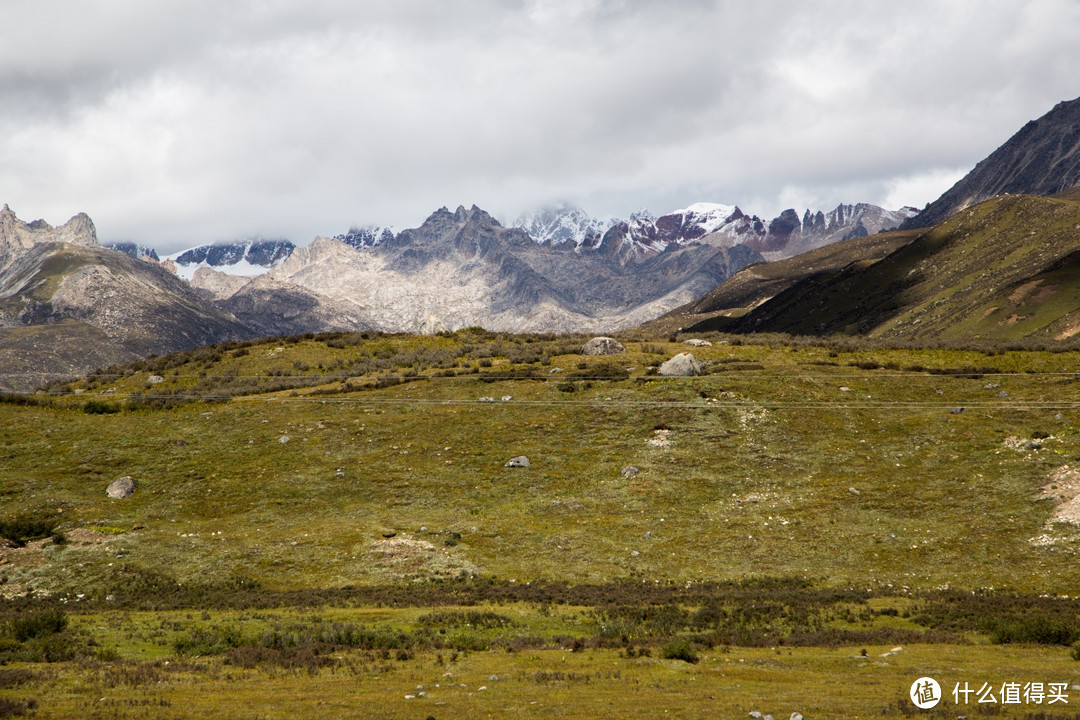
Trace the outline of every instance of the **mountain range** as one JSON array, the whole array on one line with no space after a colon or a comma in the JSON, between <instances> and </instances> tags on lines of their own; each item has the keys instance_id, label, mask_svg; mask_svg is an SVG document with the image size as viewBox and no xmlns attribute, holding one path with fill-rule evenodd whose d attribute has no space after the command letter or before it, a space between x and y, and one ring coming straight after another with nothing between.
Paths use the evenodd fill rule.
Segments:
<instances>
[{"instance_id":1,"label":"mountain range","mask_svg":"<svg viewBox=\"0 0 1080 720\"><path fill-rule=\"evenodd\" d=\"M640 325L663 315L665 326L744 332L779 331L804 334L866 334L920 341L969 338L1067 340L1079 333L1076 257L1080 257L1080 216L1074 192L1048 198L1014 194L1058 191L1080 179L1080 101L1072 101L1031 122L926 210L888 211L868 204L842 205L827 213L788 210L767 222L734 206L700 203L656 218L643 210L627 219L598 219L565 202L522 217L507 227L478 207L437 210L418 227L397 232L387 227L360 228L298 248L284 240L254 240L195 248L163 258L135 242L102 247L90 218L80 213L58 228L43 221L21 222L6 205L0 213L0 362L6 386L29 385L52 374L76 374L106 364L227 340L327 330L380 330L415 333L424 324L454 328L476 325L511 332L609 332ZM952 212L944 224L934 218Z\"/></svg>"}]
</instances>

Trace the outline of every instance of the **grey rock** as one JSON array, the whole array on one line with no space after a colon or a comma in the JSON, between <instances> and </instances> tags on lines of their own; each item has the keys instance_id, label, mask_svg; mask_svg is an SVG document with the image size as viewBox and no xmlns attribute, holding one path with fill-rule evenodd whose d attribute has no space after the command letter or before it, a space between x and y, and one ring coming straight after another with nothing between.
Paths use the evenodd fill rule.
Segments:
<instances>
[{"instance_id":1,"label":"grey rock","mask_svg":"<svg viewBox=\"0 0 1080 720\"><path fill-rule=\"evenodd\" d=\"M136 488L136 482L131 476L125 476L116 480L109 484L106 490L107 496L114 499L123 499L131 496L134 492Z\"/></svg>"},{"instance_id":2,"label":"grey rock","mask_svg":"<svg viewBox=\"0 0 1080 720\"><path fill-rule=\"evenodd\" d=\"M286 443L290 442L290 437L286 435L282 435L284 436L279 437L278 442L282 444L286 444Z\"/></svg>"},{"instance_id":3,"label":"grey rock","mask_svg":"<svg viewBox=\"0 0 1080 720\"><path fill-rule=\"evenodd\" d=\"M582 354L587 355L607 355L624 353L626 350L624 345L613 338L600 336L593 338L584 345L582 349Z\"/></svg>"},{"instance_id":4,"label":"grey rock","mask_svg":"<svg viewBox=\"0 0 1080 720\"><path fill-rule=\"evenodd\" d=\"M796 711L797 712L794 712L790 715L789 720L804 720L804 719L802 714Z\"/></svg>"},{"instance_id":5,"label":"grey rock","mask_svg":"<svg viewBox=\"0 0 1080 720\"><path fill-rule=\"evenodd\" d=\"M628 478L634 476L640 472L639 468L635 466L630 465L623 468L620 475L624 478Z\"/></svg>"},{"instance_id":6,"label":"grey rock","mask_svg":"<svg viewBox=\"0 0 1080 720\"><path fill-rule=\"evenodd\" d=\"M155 385L164 382L164 377L155 374L149 376L147 382L152 385Z\"/></svg>"},{"instance_id":7,"label":"grey rock","mask_svg":"<svg viewBox=\"0 0 1080 720\"><path fill-rule=\"evenodd\" d=\"M861 492L857 489L853 487L849 487L848 489L849 493L854 494L852 495L860 496Z\"/></svg>"},{"instance_id":8,"label":"grey rock","mask_svg":"<svg viewBox=\"0 0 1080 720\"><path fill-rule=\"evenodd\" d=\"M690 353L680 353L660 365L658 372L660 375L672 377L679 376L695 376L701 374L705 366Z\"/></svg>"},{"instance_id":9,"label":"grey rock","mask_svg":"<svg viewBox=\"0 0 1080 720\"><path fill-rule=\"evenodd\" d=\"M761 713L757 711L750 711L749 716L756 719L756 720L760 720L762 717L762 713Z\"/></svg>"},{"instance_id":10,"label":"grey rock","mask_svg":"<svg viewBox=\"0 0 1080 720\"><path fill-rule=\"evenodd\" d=\"M529 467L530 463L529 458L524 455L516 456L512 458L505 463L505 467L518 468Z\"/></svg>"},{"instance_id":11,"label":"grey rock","mask_svg":"<svg viewBox=\"0 0 1080 720\"><path fill-rule=\"evenodd\" d=\"M951 414L960 414L964 411L964 407L955 407L949 410L950 415Z\"/></svg>"},{"instance_id":12,"label":"grey rock","mask_svg":"<svg viewBox=\"0 0 1080 720\"><path fill-rule=\"evenodd\" d=\"M690 338L692 339L685 340L682 344L698 347L712 347L712 342L697 338Z\"/></svg>"}]
</instances>

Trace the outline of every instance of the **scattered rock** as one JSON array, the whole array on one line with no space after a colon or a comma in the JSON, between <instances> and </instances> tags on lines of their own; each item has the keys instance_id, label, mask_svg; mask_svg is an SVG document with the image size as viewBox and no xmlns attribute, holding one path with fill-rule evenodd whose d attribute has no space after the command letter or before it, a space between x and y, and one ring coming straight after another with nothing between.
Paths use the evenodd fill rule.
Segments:
<instances>
[{"instance_id":1,"label":"scattered rock","mask_svg":"<svg viewBox=\"0 0 1080 720\"><path fill-rule=\"evenodd\" d=\"M762 717L762 713L761 713L757 711L750 711L749 716L756 719L756 720L760 720Z\"/></svg>"},{"instance_id":2,"label":"scattered rock","mask_svg":"<svg viewBox=\"0 0 1080 720\"><path fill-rule=\"evenodd\" d=\"M630 465L623 468L620 475L624 478L628 478L634 476L640 472L639 468L635 466Z\"/></svg>"},{"instance_id":3,"label":"scattered rock","mask_svg":"<svg viewBox=\"0 0 1080 720\"><path fill-rule=\"evenodd\" d=\"M860 496L861 492L857 489L853 487L849 487L848 490L851 494L858 496Z\"/></svg>"},{"instance_id":4,"label":"scattered rock","mask_svg":"<svg viewBox=\"0 0 1080 720\"><path fill-rule=\"evenodd\" d=\"M618 354L626 352L625 346L621 343L613 338L600 336L593 338L582 347L582 355L602 355Z\"/></svg>"},{"instance_id":5,"label":"scattered rock","mask_svg":"<svg viewBox=\"0 0 1080 720\"><path fill-rule=\"evenodd\" d=\"M155 375L150 375L147 381L149 384L154 385L164 382L165 378L162 376L154 374Z\"/></svg>"},{"instance_id":6,"label":"scattered rock","mask_svg":"<svg viewBox=\"0 0 1080 720\"><path fill-rule=\"evenodd\" d=\"M109 484L106 490L107 496L114 499L123 499L132 495L136 488L136 484L133 478L129 476L125 476L116 480Z\"/></svg>"},{"instance_id":7,"label":"scattered rock","mask_svg":"<svg viewBox=\"0 0 1080 720\"><path fill-rule=\"evenodd\" d=\"M291 441L289 436L282 436L278 438L278 443L285 444Z\"/></svg>"},{"instance_id":8,"label":"scattered rock","mask_svg":"<svg viewBox=\"0 0 1080 720\"><path fill-rule=\"evenodd\" d=\"M483 396L478 399L478 402L493 402L495 401L494 397L488 396Z\"/></svg>"},{"instance_id":9,"label":"scattered rock","mask_svg":"<svg viewBox=\"0 0 1080 720\"><path fill-rule=\"evenodd\" d=\"M429 315L421 324L419 328L419 335L428 336L450 331L446 326L436 315Z\"/></svg>"},{"instance_id":10,"label":"scattered rock","mask_svg":"<svg viewBox=\"0 0 1080 720\"><path fill-rule=\"evenodd\" d=\"M789 720L804 720L802 714L796 711L791 714Z\"/></svg>"},{"instance_id":11,"label":"scattered rock","mask_svg":"<svg viewBox=\"0 0 1080 720\"><path fill-rule=\"evenodd\" d=\"M951 414L960 414L964 411L964 407L955 407L949 410L950 415Z\"/></svg>"},{"instance_id":12,"label":"scattered rock","mask_svg":"<svg viewBox=\"0 0 1080 720\"><path fill-rule=\"evenodd\" d=\"M684 340L683 344L698 347L711 347L712 343L708 341L701 339L695 338Z\"/></svg>"},{"instance_id":13,"label":"scattered rock","mask_svg":"<svg viewBox=\"0 0 1080 720\"><path fill-rule=\"evenodd\" d=\"M632 555L630 556L636 557L640 555L640 552L636 550L635 550L630 553Z\"/></svg>"},{"instance_id":14,"label":"scattered rock","mask_svg":"<svg viewBox=\"0 0 1080 720\"><path fill-rule=\"evenodd\" d=\"M677 376L695 376L701 374L705 366L690 353L680 353L660 365L658 371L659 375L672 377Z\"/></svg>"},{"instance_id":15,"label":"scattered rock","mask_svg":"<svg viewBox=\"0 0 1080 720\"><path fill-rule=\"evenodd\" d=\"M518 468L529 467L530 463L529 458L524 455L520 455L512 458L505 463L505 467Z\"/></svg>"},{"instance_id":16,"label":"scattered rock","mask_svg":"<svg viewBox=\"0 0 1080 720\"><path fill-rule=\"evenodd\" d=\"M649 445L659 448L665 448L670 446L671 442L669 438L671 430L665 428L662 428L654 430L654 437L648 439L647 441Z\"/></svg>"},{"instance_id":17,"label":"scattered rock","mask_svg":"<svg viewBox=\"0 0 1080 720\"><path fill-rule=\"evenodd\" d=\"M501 401L504 402L508 402L512 400L512 396L508 395L505 395L501 397Z\"/></svg>"},{"instance_id":18,"label":"scattered rock","mask_svg":"<svg viewBox=\"0 0 1080 720\"><path fill-rule=\"evenodd\" d=\"M489 681L494 682L499 681L499 677L496 675L492 675L489 677Z\"/></svg>"},{"instance_id":19,"label":"scattered rock","mask_svg":"<svg viewBox=\"0 0 1080 720\"><path fill-rule=\"evenodd\" d=\"M839 389L840 392L850 392L851 390L852 389L846 386L840 386Z\"/></svg>"}]
</instances>

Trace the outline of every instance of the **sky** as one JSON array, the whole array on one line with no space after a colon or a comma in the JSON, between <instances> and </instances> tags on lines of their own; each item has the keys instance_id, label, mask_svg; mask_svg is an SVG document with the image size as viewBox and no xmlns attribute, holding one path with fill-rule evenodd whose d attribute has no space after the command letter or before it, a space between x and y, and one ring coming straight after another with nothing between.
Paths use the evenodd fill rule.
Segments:
<instances>
[{"instance_id":1,"label":"sky","mask_svg":"<svg viewBox=\"0 0 1080 720\"><path fill-rule=\"evenodd\" d=\"M891 2L800 0L391 0L0 0L4 28L0 51L0 199L25 220L43 218L56 226L79 211L91 215L102 241L136 241L164 252L251 236L287 238L298 244L365 224L417 227L435 208L477 205L504 220L556 201L572 201L593 215L625 217L643 207L657 215L701 201L730 204L769 219L787 207L829 210L842 202L869 202L892 208L929 203L1031 119L1080 94L1080 0L906 0Z\"/></svg>"}]
</instances>

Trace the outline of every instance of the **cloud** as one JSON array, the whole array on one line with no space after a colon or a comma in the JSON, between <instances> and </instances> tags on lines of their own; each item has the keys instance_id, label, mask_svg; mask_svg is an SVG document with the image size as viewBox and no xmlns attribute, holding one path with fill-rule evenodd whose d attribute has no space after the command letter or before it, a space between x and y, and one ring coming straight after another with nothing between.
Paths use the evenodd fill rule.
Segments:
<instances>
[{"instance_id":1,"label":"cloud","mask_svg":"<svg viewBox=\"0 0 1080 720\"><path fill-rule=\"evenodd\" d=\"M286 236L300 243L368 221L413 226L438 206L473 203L505 217L559 197L574 200L593 213L624 215L643 206L661 212L701 200L740 204L749 212L772 215L789 202L829 208L842 201L924 205L944 189L940 184L988 154L1028 120L1079 94L1069 71L1080 59L1071 31L1080 21L1080 5L1066 0L875 3L855 2L653 2L521 0L378 2L251 0L244 2L101 0L16 0L5 4L6 41L0 48L0 198L22 215L60 222L78 210L92 214L104 239L134 239L165 249L252 234Z\"/></svg>"}]
</instances>

